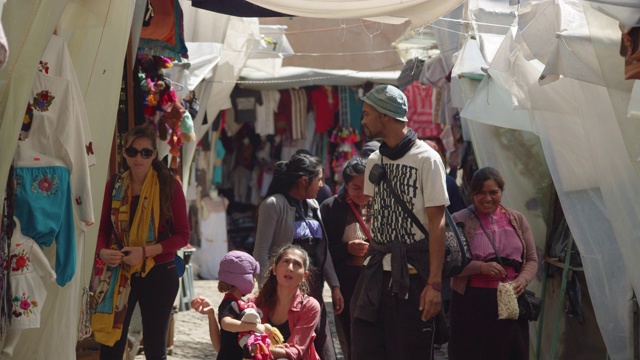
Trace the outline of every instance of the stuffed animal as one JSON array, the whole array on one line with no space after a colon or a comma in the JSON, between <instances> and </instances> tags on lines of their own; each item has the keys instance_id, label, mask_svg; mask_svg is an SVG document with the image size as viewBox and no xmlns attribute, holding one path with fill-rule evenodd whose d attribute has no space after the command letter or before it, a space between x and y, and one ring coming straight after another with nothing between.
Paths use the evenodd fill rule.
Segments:
<instances>
[{"instance_id":1,"label":"stuffed animal","mask_svg":"<svg viewBox=\"0 0 640 360\"><path fill-rule=\"evenodd\" d=\"M266 360L273 358L270 351L271 342L269 338L270 332L263 332L249 331L239 333L238 338L238 344L242 347L245 359ZM241 311L241 321L247 323L260 324L261 322L262 312L252 303L247 303L243 301L238 301L238 310ZM268 326L269 329L272 330L271 326ZM268 329L267 328L266 323L265 330Z\"/></svg>"}]
</instances>

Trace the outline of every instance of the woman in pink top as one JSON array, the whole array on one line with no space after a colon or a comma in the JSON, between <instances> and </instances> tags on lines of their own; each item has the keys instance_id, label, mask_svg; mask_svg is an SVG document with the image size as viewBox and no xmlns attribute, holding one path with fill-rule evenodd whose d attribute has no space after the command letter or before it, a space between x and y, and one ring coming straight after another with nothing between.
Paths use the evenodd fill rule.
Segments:
<instances>
[{"instance_id":1,"label":"woman in pink top","mask_svg":"<svg viewBox=\"0 0 640 360\"><path fill-rule=\"evenodd\" d=\"M453 214L455 221L465 223L464 231L470 243L474 259L459 276L452 278L451 286L453 290L450 314L451 335L448 347L450 359L529 359L529 328L527 320L498 320L497 311L497 287L499 282L511 281L517 296L521 295L535 275L538 265L535 245L530 226L522 214L501 205L501 199L504 188L504 180L495 168L485 167L475 172L469 186L473 199L473 206ZM493 250L492 241L498 254Z\"/></svg>"}]
</instances>

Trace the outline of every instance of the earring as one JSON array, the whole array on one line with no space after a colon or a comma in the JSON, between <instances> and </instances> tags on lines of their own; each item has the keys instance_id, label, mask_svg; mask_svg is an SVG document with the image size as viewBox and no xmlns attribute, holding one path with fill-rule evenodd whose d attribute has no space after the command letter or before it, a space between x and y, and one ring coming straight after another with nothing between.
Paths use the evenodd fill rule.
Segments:
<instances>
[{"instance_id":1,"label":"earring","mask_svg":"<svg viewBox=\"0 0 640 360\"><path fill-rule=\"evenodd\" d=\"M307 295L309 292L309 288L306 280L303 280L300 284L299 289L302 294L303 295Z\"/></svg>"}]
</instances>

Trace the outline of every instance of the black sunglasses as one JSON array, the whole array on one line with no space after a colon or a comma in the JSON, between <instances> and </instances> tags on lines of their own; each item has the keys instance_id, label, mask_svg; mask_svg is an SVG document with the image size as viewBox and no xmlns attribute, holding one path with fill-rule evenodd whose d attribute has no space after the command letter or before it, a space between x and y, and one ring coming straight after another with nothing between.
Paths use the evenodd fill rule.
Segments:
<instances>
[{"instance_id":1,"label":"black sunglasses","mask_svg":"<svg viewBox=\"0 0 640 360\"><path fill-rule=\"evenodd\" d=\"M146 148L139 150L133 147L128 147L124 149L126 155L131 158L135 158L139 153L143 159L148 159L152 156L153 156L155 150L153 149Z\"/></svg>"}]
</instances>

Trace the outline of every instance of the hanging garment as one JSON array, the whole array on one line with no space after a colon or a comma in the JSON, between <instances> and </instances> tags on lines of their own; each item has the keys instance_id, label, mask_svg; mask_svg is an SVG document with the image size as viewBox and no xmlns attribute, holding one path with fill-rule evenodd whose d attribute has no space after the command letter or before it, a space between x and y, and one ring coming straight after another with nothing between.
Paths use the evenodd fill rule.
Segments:
<instances>
[{"instance_id":1,"label":"hanging garment","mask_svg":"<svg viewBox=\"0 0 640 360\"><path fill-rule=\"evenodd\" d=\"M217 138L216 145L216 149L213 170L213 179L212 181L214 185L219 187L222 183L223 177L223 171L222 162L225 155L226 151L221 140Z\"/></svg>"},{"instance_id":2,"label":"hanging garment","mask_svg":"<svg viewBox=\"0 0 640 360\"><path fill-rule=\"evenodd\" d=\"M296 140L298 139L306 139L306 126L308 103L307 92L303 89L291 89L289 90L291 97L291 113L292 135L292 139Z\"/></svg>"},{"instance_id":3,"label":"hanging garment","mask_svg":"<svg viewBox=\"0 0 640 360\"><path fill-rule=\"evenodd\" d=\"M422 71L424 65L424 61L418 58L414 58L408 60L405 64L397 80L399 89L404 91L407 86L414 82L418 80Z\"/></svg>"},{"instance_id":4,"label":"hanging garment","mask_svg":"<svg viewBox=\"0 0 640 360\"><path fill-rule=\"evenodd\" d=\"M433 88L429 85L423 85L417 81L415 81L404 90L409 105L407 113L408 125L417 133L419 138L428 138L439 137L441 132L441 128L440 124L434 124L433 117Z\"/></svg>"},{"instance_id":5,"label":"hanging garment","mask_svg":"<svg viewBox=\"0 0 640 360\"><path fill-rule=\"evenodd\" d=\"M247 123L253 124L256 122L257 114L257 105L263 105L263 99L260 91L258 91L240 88L236 86L230 95L233 108L235 111L235 119L238 124Z\"/></svg>"},{"instance_id":6,"label":"hanging garment","mask_svg":"<svg viewBox=\"0 0 640 360\"><path fill-rule=\"evenodd\" d=\"M19 231L14 231L11 241L11 246L9 270L13 309L11 315L11 329L14 330L40 327L40 314L46 298L46 290L44 284L38 273L46 274L45 269L40 268L36 271L37 267L50 267L47 259L33 239L25 236Z\"/></svg>"},{"instance_id":7,"label":"hanging garment","mask_svg":"<svg viewBox=\"0 0 640 360\"><path fill-rule=\"evenodd\" d=\"M33 152L46 155L59 160L66 168L71 170L71 183L75 208L81 220L85 222L93 222L94 218L91 191L89 167L95 164L95 157L84 102L66 45L60 36L52 36L38 67L32 90L32 97L27 107L27 114L24 119L29 122L29 128L23 133L23 138L28 137Z\"/></svg>"},{"instance_id":8,"label":"hanging garment","mask_svg":"<svg viewBox=\"0 0 640 360\"><path fill-rule=\"evenodd\" d=\"M70 170L62 166L45 166L41 167L15 167L15 215L20 221L23 234L42 246L49 247L56 241L56 255L55 268L58 285L63 286L74 277L76 266L76 251L74 227L74 218L72 206L70 179Z\"/></svg>"},{"instance_id":9,"label":"hanging garment","mask_svg":"<svg viewBox=\"0 0 640 360\"><path fill-rule=\"evenodd\" d=\"M292 131L291 132L292 104L292 99L291 94L289 90L280 90L280 99L274 119L275 127L275 131L277 135L283 135L287 134L291 135Z\"/></svg>"},{"instance_id":10,"label":"hanging garment","mask_svg":"<svg viewBox=\"0 0 640 360\"><path fill-rule=\"evenodd\" d=\"M316 113L316 133L323 133L335 126L335 114L340 105L339 102L338 91L333 89L331 86L322 86L311 91L311 101Z\"/></svg>"},{"instance_id":11,"label":"hanging garment","mask_svg":"<svg viewBox=\"0 0 640 360\"><path fill-rule=\"evenodd\" d=\"M348 99L349 121L350 126L358 133L362 132L361 131L362 112L363 102L358 94L358 89L351 88L347 88Z\"/></svg>"},{"instance_id":12,"label":"hanging garment","mask_svg":"<svg viewBox=\"0 0 640 360\"><path fill-rule=\"evenodd\" d=\"M260 135L271 135L275 133L274 115L277 109L280 98L280 92L276 90L261 91L262 100L262 104L256 107L256 113L255 132Z\"/></svg>"},{"instance_id":13,"label":"hanging garment","mask_svg":"<svg viewBox=\"0 0 640 360\"><path fill-rule=\"evenodd\" d=\"M183 13L178 0L151 0L150 3L154 13L153 18L149 25L142 27L138 47L138 53L160 56L166 56L179 61L182 57L188 58L187 50L184 39L183 20Z\"/></svg>"}]
</instances>

